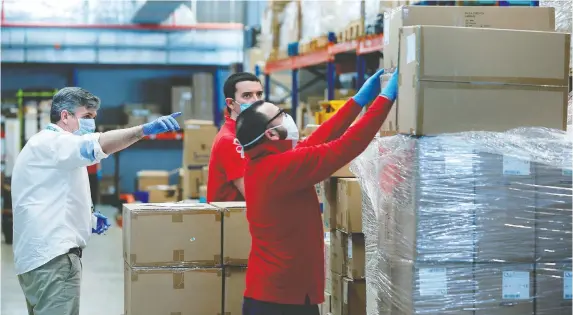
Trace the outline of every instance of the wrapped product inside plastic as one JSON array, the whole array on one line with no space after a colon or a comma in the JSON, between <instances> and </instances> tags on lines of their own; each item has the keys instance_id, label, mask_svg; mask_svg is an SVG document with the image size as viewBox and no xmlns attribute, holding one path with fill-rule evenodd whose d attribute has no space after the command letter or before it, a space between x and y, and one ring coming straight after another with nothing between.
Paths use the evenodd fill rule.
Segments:
<instances>
[{"instance_id":1,"label":"wrapped product inside plastic","mask_svg":"<svg viewBox=\"0 0 573 315\"><path fill-rule=\"evenodd\" d=\"M263 56L265 60L268 59L273 48L273 37L278 35L273 35L272 26L274 12L269 8L264 11L261 20L261 32L259 38L260 45Z\"/></svg>"},{"instance_id":2,"label":"wrapped product inside plastic","mask_svg":"<svg viewBox=\"0 0 573 315\"><path fill-rule=\"evenodd\" d=\"M335 0L334 2L330 1L331 5L335 6L337 10L337 15L335 27L334 32L339 32L344 30L348 27L350 23L362 20L362 0Z\"/></svg>"},{"instance_id":3,"label":"wrapped product inside plastic","mask_svg":"<svg viewBox=\"0 0 573 315\"><path fill-rule=\"evenodd\" d=\"M351 169L359 178L364 197L363 228L366 240L367 314L456 314L481 315L497 313L504 309L504 314L571 314L572 163L572 143L564 131L541 128L520 128L504 132L467 132L426 137L412 137L400 135L375 139L364 153L352 163Z\"/></svg>"},{"instance_id":4,"label":"wrapped product inside plastic","mask_svg":"<svg viewBox=\"0 0 573 315\"><path fill-rule=\"evenodd\" d=\"M299 41L300 31L299 32L300 16L300 7L298 1L290 1L285 7L281 15L280 20L281 21L279 43L279 50L286 51L289 43L291 43Z\"/></svg>"},{"instance_id":5,"label":"wrapped product inside plastic","mask_svg":"<svg viewBox=\"0 0 573 315\"><path fill-rule=\"evenodd\" d=\"M314 38L322 36L335 29L338 21L337 16L338 10L332 1L316 0L300 0L301 14L301 42L306 43Z\"/></svg>"}]
</instances>

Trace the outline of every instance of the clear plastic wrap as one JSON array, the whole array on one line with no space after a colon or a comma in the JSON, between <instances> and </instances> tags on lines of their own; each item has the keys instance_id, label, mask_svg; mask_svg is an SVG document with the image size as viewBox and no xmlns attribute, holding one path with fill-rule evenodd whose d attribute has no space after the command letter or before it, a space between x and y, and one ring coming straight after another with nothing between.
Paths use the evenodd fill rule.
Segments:
<instances>
[{"instance_id":1,"label":"clear plastic wrap","mask_svg":"<svg viewBox=\"0 0 573 315\"><path fill-rule=\"evenodd\" d=\"M314 38L322 36L335 29L338 22L337 17L338 10L336 6L333 5L332 1L316 0L300 0L301 12L301 37L300 41L303 43L307 43Z\"/></svg>"},{"instance_id":2,"label":"clear plastic wrap","mask_svg":"<svg viewBox=\"0 0 573 315\"><path fill-rule=\"evenodd\" d=\"M521 128L503 132L468 132L417 138L399 135L375 139L364 153L352 163L351 169L359 179L363 194L363 229L366 241L367 310L369 315L398 314L533 314L555 315L571 314L572 164L572 144L565 132L542 128Z\"/></svg>"},{"instance_id":3,"label":"clear plastic wrap","mask_svg":"<svg viewBox=\"0 0 573 315\"><path fill-rule=\"evenodd\" d=\"M273 30L272 25L274 13L271 8L267 8L264 12L261 19L261 32L259 37L259 41L262 54L265 60L269 59L271 52L273 48L273 36L276 36L276 34L273 34Z\"/></svg>"},{"instance_id":4,"label":"clear plastic wrap","mask_svg":"<svg viewBox=\"0 0 573 315\"><path fill-rule=\"evenodd\" d=\"M298 1L291 1L285 6L280 18L281 24L280 28L279 43L279 49L282 51L286 51L289 43L297 42L300 38L300 33L299 29L300 25L300 6Z\"/></svg>"},{"instance_id":5,"label":"clear plastic wrap","mask_svg":"<svg viewBox=\"0 0 573 315\"><path fill-rule=\"evenodd\" d=\"M350 23L355 22L361 20L362 16L362 0L335 0L335 3L331 3L337 10L337 15L336 22L333 32L339 32L345 30Z\"/></svg>"}]
</instances>

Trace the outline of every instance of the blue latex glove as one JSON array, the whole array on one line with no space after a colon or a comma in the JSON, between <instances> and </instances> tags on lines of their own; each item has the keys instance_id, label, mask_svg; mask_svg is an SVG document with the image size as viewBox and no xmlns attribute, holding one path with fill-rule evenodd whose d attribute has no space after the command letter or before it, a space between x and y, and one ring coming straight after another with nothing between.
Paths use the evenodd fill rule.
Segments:
<instances>
[{"instance_id":1,"label":"blue latex glove","mask_svg":"<svg viewBox=\"0 0 573 315\"><path fill-rule=\"evenodd\" d=\"M396 69L388 83L380 95L384 97L393 102L396 100L398 92L398 82L399 72L397 67Z\"/></svg>"},{"instance_id":2,"label":"blue latex glove","mask_svg":"<svg viewBox=\"0 0 573 315\"><path fill-rule=\"evenodd\" d=\"M366 81L353 98L356 103L363 107L372 101L379 95L381 88L380 76L384 73L384 69L379 69L376 73L366 80Z\"/></svg>"},{"instance_id":3,"label":"blue latex glove","mask_svg":"<svg viewBox=\"0 0 573 315\"><path fill-rule=\"evenodd\" d=\"M98 234L99 235L103 233L108 230L108 229L111 225L109 222L108 218L103 215L99 212L94 212L93 214L96 218L97 222L95 228L92 227L92 233Z\"/></svg>"},{"instance_id":4,"label":"blue latex glove","mask_svg":"<svg viewBox=\"0 0 573 315\"><path fill-rule=\"evenodd\" d=\"M143 131L144 135L153 135L170 131L180 130L180 127L178 123L175 118L181 115L181 111L167 116L163 116L153 121L143 125Z\"/></svg>"}]
</instances>

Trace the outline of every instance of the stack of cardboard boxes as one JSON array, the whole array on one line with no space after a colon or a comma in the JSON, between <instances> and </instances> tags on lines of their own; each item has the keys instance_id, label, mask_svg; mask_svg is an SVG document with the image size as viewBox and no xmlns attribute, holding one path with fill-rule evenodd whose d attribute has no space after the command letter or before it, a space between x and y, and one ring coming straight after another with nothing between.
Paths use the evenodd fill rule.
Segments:
<instances>
[{"instance_id":1,"label":"stack of cardboard boxes","mask_svg":"<svg viewBox=\"0 0 573 315\"><path fill-rule=\"evenodd\" d=\"M148 202L152 203L173 202L178 200L177 185L169 185L169 171L153 170L144 170L137 172L137 179L136 190L140 192L148 192Z\"/></svg>"},{"instance_id":2,"label":"stack of cardboard boxes","mask_svg":"<svg viewBox=\"0 0 573 315\"><path fill-rule=\"evenodd\" d=\"M213 141L218 131L212 121L192 120L187 120L184 124L184 141L183 156L182 179L182 199L197 199L202 195L206 195L206 186L207 176L203 175L208 172L207 167L209 163Z\"/></svg>"},{"instance_id":3,"label":"stack of cardboard boxes","mask_svg":"<svg viewBox=\"0 0 573 315\"><path fill-rule=\"evenodd\" d=\"M358 315L366 313L365 251L365 242L362 227L362 197L358 180L353 177L352 173L345 167L337 172L329 179L319 184L318 192L323 205L323 218L325 233L325 272L326 276L325 295L325 301L321 308L321 314L344 315Z\"/></svg>"},{"instance_id":4,"label":"stack of cardboard boxes","mask_svg":"<svg viewBox=\"0 0 573 315\"><path fill-rule=\"evenodd\" d=\"M249 254L251 241L246 220L244 203L222 203L213 205L196 203L160 203L156 204L125 204L123 209L124 227L123 233L125 268L125 315L179 314L184 315L207 314L240 314L245 284L245 263Z\"/></svg>"},{"instance_id":5,"label":"stack of cardboard boxes","mask_svg":"<svg viewBox=\"0 0 573 315\"><path fill-rule=\"evenodd\" d=\"M552 32L555 26L553 8L455 7L403 7L385 21L385 67L400 67L399 97L384 126L386 131L419 137L415 138L398 137L378 142L380 152L394 150L377 169L361 174L361 180L371 185L369 200L374 200L374 209L364 210L365 222L373 226L365 227L367 247L377 249L369 257L367 274L369 290L375 295L368 295L368 314L463 314L474 315L497 314L571 314L571 175L558 168L539 165L514 152L504 152L512 137L483 139L479 147L457 141L445 133L480 130L501 132L522 126L539 126L564 130L566 126L570 35Z\"/></svg>"}]
</instances>

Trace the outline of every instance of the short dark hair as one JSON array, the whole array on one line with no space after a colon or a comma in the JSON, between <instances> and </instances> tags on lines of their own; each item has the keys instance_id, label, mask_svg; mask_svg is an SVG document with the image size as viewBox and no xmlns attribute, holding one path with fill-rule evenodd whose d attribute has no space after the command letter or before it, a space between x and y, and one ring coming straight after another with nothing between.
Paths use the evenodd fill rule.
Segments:
<instances>
[{"instance_id":1,"label":"short dark hair","mask_svg":"<svg viewBox=\"0 0 573 315\"><path fill-rule=\"evenodd\" d=\"M240 82L247 81L257 82L261 83L258 77L251 73L245 72L239 72L233 74L228 77L224 84L223 90L225 98L235 98L236 88L236 84ZM227 110L230 114L230 109L227 105Z\"/></svg>"},{"instance_id":2,"label":"short dark hair","mask_svg":"<svg viewBox=\"0 0 573 315\"><path fill-rule=\"evenodd\" d=\"M263 100L259 100L251 104L251 106L241 112L237 118L236 123L236 136L241 145L245 146L251 142L266 131L269 119L266 115L257 110L266 102ZM265 137L261 137L261 138L247 147L243 147L245 151L247 151L255 147L264 141Z\"/></svg>"},{"instance_id":3,"label":"short dark hair","mask_svg":"<svg viewBox=\"0 0 573 315\"><path fill-rule=\"evenodd\" d=\"M64 87L57 92L53 97L50 113L50 119L51 123L56 123L60 121L62 111L65 110L74 115L76 107L85 107L88 109L99 109L100 105L100 99L85 89L78 87Z\"/></svg>"}]
</instances>

